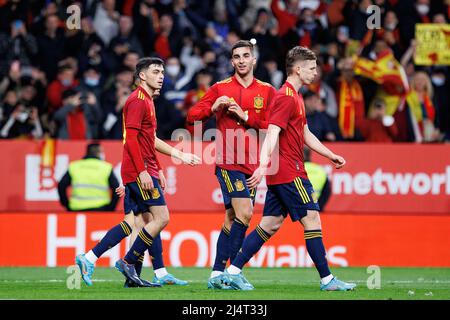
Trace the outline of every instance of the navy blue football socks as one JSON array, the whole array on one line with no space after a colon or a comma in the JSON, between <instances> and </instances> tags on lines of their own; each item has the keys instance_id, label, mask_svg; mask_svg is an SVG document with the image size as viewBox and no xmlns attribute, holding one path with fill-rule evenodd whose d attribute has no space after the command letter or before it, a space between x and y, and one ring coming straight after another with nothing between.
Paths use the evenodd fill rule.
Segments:
<instances>
[{"instance_id":1,"label":"navy blue football socks","mask_svg":"<svg viewBox=\"0 0 450 320\"><path fill-rule=\"evenodd\" d=\"M218 238L216 248L216 255L214 264L213 269L213 271L219 271L223 272L225 270L226 264L230 256L229 240L230 232L225 226L223 226Z\"/></svg>"},{"instance_id":2,"label":"navy blue football socks","mask_svg":"<svg viewBox=\"0 0 450 320\"><path fill-rule=\"evenodd\" d=\"M245 264L251 259L254 254L256 254L266 241L270 238L270 234L265 231L258 225L255 230L252 231L245 239L243 243L242 248L239 252L234 260L232 260L232 265L236 266L237 268L242 269Z\"/></svg>"},{"instance_id":3,"label":"navy blue football socks","mask_svg":"<svg viewBox=\"0 0 450 320\"><path fill-rule=\"evenodd\" d=\"M321 278L323 278L331 274L330 269L329 271L328 263L326 259L326 252L323 244L322 237L322 233L320 229L316 230L304 230L304 237L306 241L306 246L308 253L315 265L315 266L319 273Z\"/></svg>"},{"instance_id":4,"label":"navy blue football socks","mask_svg":"<svg viewBox=\"0 0 450 320\"><path fill-rule=\"evenodd\" d=\"M108 231L98 244L92 249L93 252L98 258L102 256L106 251L115 246L124 238L131 234L131 227L124 221L123 221Z\"/></svg>"},{"instance_id":5,"label":"navy blue football socks","mask_svg":"<svg viewBox=\"0 0 450 320\"><path fill-rule=\"evenodd\" d=\"M159 234L153 239L153 243L152 246L148 249L150 257L151 257L153 269L156 270L162 268L164 268L164 264L162 254L162 242L160 234Z\"/></svg>"},{"instance_id":6,"label":"navy blue football socks","mask_svg":"<svg viewBox=\"0 0 450 320\"><path fill-rule=\"evenodd\" d=\"M136 264L138 261L140 257L144 255L145 250L149 249L152 246L153 240L152 236L144 229L142 229L139 233L136 239L129 250L124 259L127 263L132 264Z\"/></svg>"},{"instance_id":7,"label":"navy blue football socks","mask_svg":"<svg viewBox=\"0 0 450 320\"><path fill-rule=\"evenodd\" d=\"M229 249L230 261L233 261L241 247L243 243L248 226L243 223L242 221L237 218L235 218L233 223L231 227L229 238Z\"/></svg>"}]
</instances>

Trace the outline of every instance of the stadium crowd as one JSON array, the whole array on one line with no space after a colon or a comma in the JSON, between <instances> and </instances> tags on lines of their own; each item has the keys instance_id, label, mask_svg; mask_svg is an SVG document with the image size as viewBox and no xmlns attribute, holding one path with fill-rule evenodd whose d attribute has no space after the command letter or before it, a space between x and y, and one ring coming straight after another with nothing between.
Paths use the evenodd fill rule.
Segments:
<instances>
[{"instance_id":1,"label":"stadium crowd","mask_svg":"<svg viewBox=\"0 0 450 320\"><path fill-rule=\"evenodd\" d=\"M450 1L410 0L319 1L315 0L138 0L34 1L2 0L0 4L0 138L41 138L47 136L62 139L122 139L121 110L132 89L134 68L141 56L160 56L166 64L164 85L156 102L159 138L169 139L176 128L193 128L186 123L186 113L214 82L229 77L233 70L230 61L230 47L239 39L256 39L258 61L254 76L279 88L285 77L284 56L295 44L310 47L318 55L319 73L316 81L303 92L309 128L322 141L414 142L421 143L450 141L450 66L435 65L430 67L415 65L415 24L420 23L448 23L450 19ZM381 29L367 29L367 7L373 3L381 8ZM68 29L66 22L70 15L65 11L73 3L81 8L80 28ZM215 127L211 119L204 128Z\"/></svg>"}]
</instances>

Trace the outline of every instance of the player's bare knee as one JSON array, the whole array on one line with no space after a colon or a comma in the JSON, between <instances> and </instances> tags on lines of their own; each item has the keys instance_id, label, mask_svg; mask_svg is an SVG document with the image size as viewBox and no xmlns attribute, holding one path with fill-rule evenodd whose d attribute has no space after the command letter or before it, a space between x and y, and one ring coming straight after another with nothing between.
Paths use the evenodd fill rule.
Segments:
<instances>
[{"instance_id":1,"label":"player's bare knee","mask_svg":"<svg viewBox=\"0 0 450 320\"><path fill-rule=\"evenodd\" d=\"M132 212L125 215L125 216L124 220L132 229L135 224L135 218L133 213Z\"/></svg>"},{"instance_id":2,"label":"player's bare knee","mask_svg":"<svg viewBox=\"0 0 450 320\"><path fill-rule=\"evenodd\" d=\"M273 235L279 230L284 220L282 216L280 217L264 217L259 224L261 228L272 236Z\"/></svg>"},{"instance_id":3,"label":"player's bare knee","mask_svg":"<svg viewBox=\"0 0 450 320\"><path fill-rule=\"evenodd\" d=\"M161 230L165 228L168 224L170 219L169 216L168 211L166 215L166 213L159 216L158 218L158 222ZM155 219L156 221L156 216Z\"/></svg>"},{"instance_id":4,"label":"player's bare knee","mask_svg":"<svg viewBox=\"0 0 450 320\"><path fill-rule=\"evenodd\" d=\"M145 228L143 227L147 224L146 223L143 218L142 215L143 214L138 214L140 215L135 216L134 222L136 229L141 230L139 229Z\"/></svg>"},{"instance_id":5,"label":"player's bare knee","mask_svg":"<svg viewBox=\"0 0 450 320\"><path fill-rule=\"evenodd\" d=\"M301 222L303 225L305 229L310 230L321 229L321 223L320 216L318 211L308 211L307 215L301 220Z\"/></svg>"},{"instance_id":6,"label":"player's bare knee","mask_svg":"<svg viewBox=\"0 0 450 320\"><path fill-rule=\"evenodd\" d=\"M236 211L236 218L237 218L246 224L249 224L252 217L253 211L253 209L251 205L249 206L244 206L240 208Z\"/></svg>"}]
</instances>

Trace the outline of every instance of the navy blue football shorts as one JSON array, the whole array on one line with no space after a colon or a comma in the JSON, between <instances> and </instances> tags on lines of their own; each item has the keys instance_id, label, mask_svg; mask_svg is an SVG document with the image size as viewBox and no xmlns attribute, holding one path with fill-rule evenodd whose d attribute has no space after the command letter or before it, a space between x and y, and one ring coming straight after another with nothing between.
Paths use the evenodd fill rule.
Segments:
<instances>
[{"instance_id":1,"label":"navy blue football shorts","mask_svg":"<svg viewBox=\"0 0 450 320\"><path fill-rule=\"evenodd\" d=\"M251 176L240 171L234 170L229 170L223 169L216 167L215 173L221 187L225 209L229 209L232 208L231 199L234 198L250 198L254 205L256 193L256 189L249 190L246 180Z\"/></svg>"},{"instance_id":2,"label":"navy blue football shorts","mask_svg":"<svg viewBox=\"0 0 450 320\"><path fill-rule=\"evenodd\" d=\"M125 214L129 214L132 210L135 215L149 211L149 207L154 206L162 206L166 204L162 190L158 179L152 177L154 187L151 191L143 190L139 181L139 177L135 182L129 183L125 185L124 208Z\"/></svg>"},{"instance_id":3,"label":"navy blue football shorts","mask_svg":"<svg viewBox=\"0 0 450 320\"><path fill-rule=\"evenodd\" d=\"M313 210L320 211L317 199L317 196L309 180L298 177L292 182L288 183L268 186L263 213L263 216L277 216L282 215L286 218L289 213L292 221L296 221L301 219L307 215L307 210Z\"/></svg>"}]
</instances>

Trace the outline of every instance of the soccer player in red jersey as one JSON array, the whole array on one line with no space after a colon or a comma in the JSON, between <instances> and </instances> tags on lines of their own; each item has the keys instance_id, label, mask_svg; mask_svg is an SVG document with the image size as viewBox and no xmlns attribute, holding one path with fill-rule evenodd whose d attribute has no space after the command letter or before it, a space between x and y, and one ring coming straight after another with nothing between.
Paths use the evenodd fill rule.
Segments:
<instances>
[{"instance_id":1,"label":"soccer player in red jersey","mask_svg":"<svg viewBox=\"0 0 450 320\"><path fill-rule=\"evenodd\" d=\"M77 255L76 261L81 271L83 280L89 285L93 285L91 279L95 262L105 251L119 243L122 239L131 234L132 254L126 261L135 264L129 265L120 259L115 265L127 277L125 287L142 286L157 286L139 278L144 253L147 248L150 253L155 271L154 281L158 284L187 284L168 273L164 266L162 259L162 246L158 230L167 223L168 213L162 192L165 187L165 178L155 154L155 150L183 161L183 163L193 165L197 164L201 161L197 156L179 151L156 137L156 122L155 111L152 97L158 95L164 76L164 70L163 61L158 58L145 58L140 60L136 67L135 78L139 79L140 85L130 96L125 103L123 120L124 142L124 150L122 166L122 179L125 186L125 197L124 201L125 219L118 225L111 229L99 243L86 254ZM134 241L136 229L139 233L138 240Z\"/></svg>"},{"instance_id":2,"label":"soccer player in red jersey","mask_svg":"<svg viewBox=\"0 0 450 320\"><path fill-rule=\"evenodd\" d=\"M329 159L338 170L346 164L344 158L335 154L321 143L308 129L302 96L298 94L300 87L311 83L316 75L316 57L314 53L305 47L296 46L288 52L286 59L287 80L277 93L270 111L269 118L268 132L262 146L259 166L248 180L248 187L253 188L259 184L263 176L267 174L267 183L268 187L262 219L256 229L246 237L241 250L223 275L221 279L236 290L254 290L253 286L246 280L241 271L243 267L262 246L281 226L285 218L290 215L292 221L300 221L303 227L307 250L321 277L320 289L329 291L344 290L353 290L356 284L346 283L335 278L330 272L322 239L322 234L317 199L304 167L303 149L304 143L312 150ZM273 165L278 162L278 172L270 172L269 162ZM278 144L278 153L274 151Z\"/></svg>"},{"instance_id":3,"label":"soccer player in red jersey","mask_svg":"<svg viewBox=\"0 0 450 320\"><path fill-rule=\"evenodd\" d=\"M258 80L253 75L253 70L256 63L253 44L249 41L240 40L231 48L231 61L236 73L231 77L216 83L207 91L200 101L189 110L187 117L187 122L203 121L215 115L217 124L216 137L216 168L215 173L221 187L226 212L225 219L217 244L217 253L213 269L208 284L208 288L223 289L231 289L221 283L221 276L228 260L232 261L241 247L247 229L252 216L254 199L256 194L256 188L248 188L246 181L258 166L258 129L267 129L268 109L276 92L271 85Z\"/></svg>"}]
</instances>

